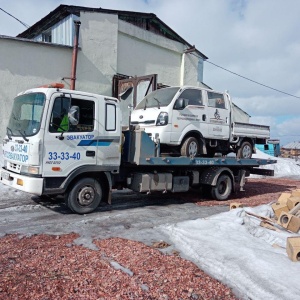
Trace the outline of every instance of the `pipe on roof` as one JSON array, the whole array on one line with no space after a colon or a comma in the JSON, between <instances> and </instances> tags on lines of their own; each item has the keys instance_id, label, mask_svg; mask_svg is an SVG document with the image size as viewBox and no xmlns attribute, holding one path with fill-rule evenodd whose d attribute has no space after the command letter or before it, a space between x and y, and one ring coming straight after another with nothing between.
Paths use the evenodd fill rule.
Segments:
<instances>
[{"instance_id":1,"label":"pipe on roof","mask_svg":"<svg viewBox=\"0 0 300 300\"><path fill-rule=\"evenodd\" d=\"M71 81L71 84L70 88L71 90L75 90L76 72L77 65L78 47L79 35L79 31L81 23L80 21L76 21L75 19L74 23L75 27L75 32L73 49L72 60Z\"/></svg>"}]
</instances>

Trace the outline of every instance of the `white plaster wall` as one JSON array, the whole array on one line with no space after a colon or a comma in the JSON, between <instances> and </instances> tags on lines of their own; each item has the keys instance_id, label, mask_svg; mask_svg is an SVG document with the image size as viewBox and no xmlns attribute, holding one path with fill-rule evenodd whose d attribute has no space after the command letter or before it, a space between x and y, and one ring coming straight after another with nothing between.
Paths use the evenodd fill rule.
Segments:
<instances>
[{"instance_id":1,"label":"white plaster wall","mask_svg":"<svg viewBox=\"0 0 300 300\"><path fill-rule=\"evenodd\" d=\"M5 137L5 131L10 113L14 97L20 92L30 88L53 82L60 82L62 77L66 76L70 76L72 48L67 47L55 46L33 42L24 41L12 38L0 37L0 103L1 107L0 112L0 138Z\"/></svg>"},{"instance_id":2,"label":"white plaster wall","mask_svg":"<svg viewBox=\"0 0 300 300\"><path fill-rule=\"evenodd\" d=\"M182 79L181 80L181 85L186 85L197 86L202 85L197 81L198 77L198 62L200 58L199 58L195 52L191 52L193 53L187 53L183 55L182 67L181 72ZM201 72L204 70L200 70Z\"/></svg>"},{"instance_id":3,"label":"white plaster wall","mask_svg":"<svg viewBox=\"0 0 300 300\"><path fill-rule=\"evenodd\" d=\"M81 24L79 45L83 51L80 51L78 56L77 75L76 89L96 93L107 95L111 95L112 91L112 78L117 72L117 53L118 19L117 15L86 12L81 12L80 18Z\"/></svg>"},{"instance_id":4,"label":"white plaster wall","mask_svg":"<svg viewBox=\"0 0 300 300\"><path fill-rule=\"evenodd\" d=\"M123 21L119 20L118 51L118 73L134 76L140 76L150 74L158 74L158 82L170 85L180 85L181 60L182 62L183 44L170 40Z\"/></svg>"},{"instance_id":5,"label":"white plaster wall","mask_svg":"<svg viewBox=\"0 0 300 300\"><path fill-rule=\"evenodd\" d=\"M134 76L140 76L150 74L158 74L158 82L169 85L200 85L197 81L198 69L198 63L199 57L193 54L182 54L187 47L187 46L181 43L171 40L128 23L121 20L119 20L118 51L118 73Z\"/></svg>"}]
</instances>

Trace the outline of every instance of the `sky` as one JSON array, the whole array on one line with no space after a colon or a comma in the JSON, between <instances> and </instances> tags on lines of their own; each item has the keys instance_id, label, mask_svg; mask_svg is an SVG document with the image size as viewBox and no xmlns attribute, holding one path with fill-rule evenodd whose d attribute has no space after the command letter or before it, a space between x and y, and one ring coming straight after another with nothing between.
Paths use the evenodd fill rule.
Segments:
<instances>
[{"instance_id":1,"label":"sky","mask_svg":"<svg viewBox=\"0 0 300 300\"><path fill-rule=\"evenodd\" d=\"M288 257L286 250L287 237L300 236L300 230L297 234L286 231L279 227L274 231L260 226L261 220L248 214L252 213L266 217L273 217L273 212L270 204L252 208L248 207L234 209L208 217L157 226L152 229L159 236L163 235L167 236L173 248L179 251L181 256L195 263L199 268L233 289L234 293L241 299L295 300L300 299L300 288L299 284L300 262L292 262ZM275 171L275 177L291 177L300 178L300 167L293 159L271 157L259 151L253 157L277 159L277 163L273 165L268 165L268 170L272 166ZM62 233L75 232L81 236L80 241L85 247L91 247L91 242L94 237L88 237L87 227L78 226L78 222L71 222ZM14 199L19 200L29 194L15 190L0 183L0 199L9 199L14 204ZM22 214L21 206L7 208L9 213ZM39 207L46 210L50 208L40 206L32 200L32 207ZM0 155L0 165L3 165L3 157ZM42 225L40 234L45 230ZM86 218L82 220L87 224ZM0 144L0 154L2 149Z\"/></svg>"},{"instance_id":2,"label":"sky","mask_svg":"<svg viewBox=\"0 0 300 300\"><path fill-rule=\"evenodd\" d=\"M284 1L276 0L185 0L112 0L108 1L92 0L63 1L53 0L43 0L43 6L39 0L13 0L0 2L0 8L11 14L26 24L31 26L57 7L62 4L153 13L187 41L209 58L204 64L204 83L218 91L229 91L233 101L251 116L251 122L271 126L271 138L279 139L283 146L294 141L300 141L300 74L299 70L300 52L300 37L298 33L300 26L300 0L288 0ZM15 36L24 31L26 27L0 10L0 35Z\"/></svg>"}]
</instances>

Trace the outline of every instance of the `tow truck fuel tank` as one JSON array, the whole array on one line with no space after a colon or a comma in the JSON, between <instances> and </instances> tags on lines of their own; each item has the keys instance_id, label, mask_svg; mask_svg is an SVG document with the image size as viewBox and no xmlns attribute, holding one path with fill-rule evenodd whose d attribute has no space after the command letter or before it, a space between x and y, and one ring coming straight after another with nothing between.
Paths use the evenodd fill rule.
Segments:
<instances>
[{"instance_id":1,"label":"tow truck fuel tank","mask_svg":"<svg viewBox=\"0 0 300 300\"><path fill-rule=\"evenodd\" d=\"M172 174L170 173L134 173L131 182L131 184L129 184L129 188L137 192L145 192L160 191L164 192L169 191L172 189Z\"/></svg>"}]
</instances>

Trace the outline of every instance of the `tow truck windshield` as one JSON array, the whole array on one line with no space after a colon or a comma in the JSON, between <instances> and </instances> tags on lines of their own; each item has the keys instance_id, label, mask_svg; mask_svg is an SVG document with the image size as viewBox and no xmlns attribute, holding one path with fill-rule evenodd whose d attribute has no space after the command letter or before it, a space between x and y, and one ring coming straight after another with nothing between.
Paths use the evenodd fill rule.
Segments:
<instances>
[{"instance_id":1,"label":"tow truck windshield","mask_svg":"<svg viewBox=\"0 0 300 300\"><path fill-rule=\"evenodd\" d=\"M172 100L179 89L179 87L174 87L170 88L165 88L156 90L149 94L137 105L135 109L145 109L153 107L159 107L157 108L168 106Z\"/></svg>"},{"instance_id":2,"label":"tow truck windshield","mask_svg":"<svg viewBox=\"0 0 300 300\"><path fill-rule=\"evenodd\" d=\"M42 93L29 93L31 94L26 94L16 97L14 101L13 106L8 125L9 136L17 136L22 137L26 141L28 136L32 136L38 133L40 129L40 125L45 101L45 95Z\"/></svg>"}]
</instances>

